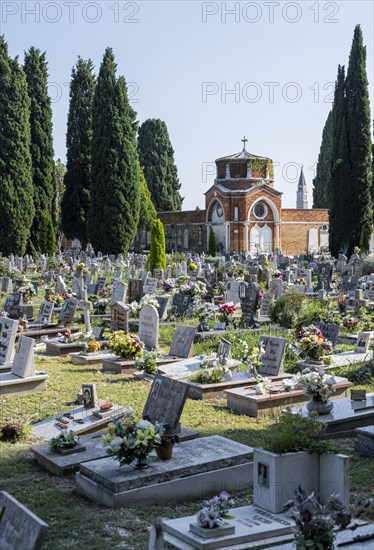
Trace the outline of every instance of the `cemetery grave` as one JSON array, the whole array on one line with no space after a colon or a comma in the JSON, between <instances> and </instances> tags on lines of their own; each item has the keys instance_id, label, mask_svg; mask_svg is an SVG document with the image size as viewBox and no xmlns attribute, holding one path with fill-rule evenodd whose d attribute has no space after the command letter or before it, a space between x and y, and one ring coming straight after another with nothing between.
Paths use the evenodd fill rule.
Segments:
<instances>
[{"instance_id":1,"label":"cemetery grave","mask_svg":"<svg viewBox=\"0 0 374 550\"><path fill-rule=\"evenodd\" d=\"M197 487L197 477L201 483L201 474L212 489L209 494L217 494L217 483L225 483L230 490L235 491L238 484L248 488L253 476L252 454L241 463L239 448L233 465L232 455L224 455L226 448L235 454L234 445L229 431L235 426L238 431L240 444L249 449L261 443L260 430L266 430L266 426L270 420L263 420L259 404L259 420L253 420L249 417L232 415L229 410L224 409L225 400L217 393L215 397L220 406L219 414L222 420L217 422L217 412L214 408L207 405L203 409L189 400L182 419L184 425L196 429L200 431L203 425L202 435L199 446L192 441L182 443L174 447L174 455L171 461L161 462L152 454L151 468L136 477L130 466L120 467L111 457L107 457L105 449L99 445L100 437L93 435L82 435L82 441L86 447L86 451L65 456L53 455L51 457L46 445L39 445L35 448L40 454L38 460L41 465L56 475L71 475L72 471L77 469L79 464L83 464L80 472L77 476L78 490L84 495L95 500L100 496L98 502L105 506L125 506L124 510L118 511L126 517L127 512L126 503L133 503L144 506L144 502L157 502L163 505L166 501L160 490L160 486L168 485L167 490L171 492L166 494L170 500L181 498L186 502L182 505L177 503L176 516L180 518L178 525L172 526L169 532L163 526L165 538L178 544L187 544L186 539L175 533L186 529L190 538L189 525L182 521L187 517L191 519L197 517L190 515L195 513L197 504L205 497ZM62 428L56 425L63 416L74 409L64 406L66 402L74 400L74 390L71 383L78 378L83 382L96 383L101 398L110 398L113 402L118 403L118 407L124 407L135 404L139 411L143 408L149 388L149 384L140 380L132 380L128 377L120 378L107 371L104 376L93 369L80 372L79 365L75 366L65 358L58 356L47 358L37 354L36 359L37 368L48 371L49 385L44 395L48 396L51 383L56 404L44 403L49 410L40 409L40 418L33 417L44 425L39 435L43 432L49 435L49 422L55 433L61 433ZM347 392L340 386L337 393L333 395L334 409L334 419L329 421L330 414L322 418L329 426L329 434L333 435L334 421L336 425L336 434L352 435L357 426L365 426L369 422L372 411L372 407L369 394L365 403L353 402L348 396L341 399ZM263 376L272 378L274 391L263 396L272 412L281 410L275 408L276 395L282 393L279 389L287 375L282 372L282 366L279 362L279 356L273 352L265 354L264 368L262 372ZM161 339L162 345L161 352L166 351L162 325L157 318L153 313L143 326L143 334L149 348L154 348ZM268 520L257 526L252 523L254 510L250 507L240 519L238 529L245 526L251 533L246 532L247 540L258 540L262 543L266 534L266 530L273 520ZM82 418L79 418L79 413L72 413L76 420L83 420L83 424L75 422L68 418L68 426L78 433L82 433L100 428L100 421L107 422L109 418L102 418L90 419L93 413L82 409ZM90 521L88 506L80 499L72 497L71 512L67 511L68 515L79 512L82 518L86 518L87 528L83 529L90 541L90 536L87 531ZM370 336L364 335L359 336L351 335L356 338L357 350L338 354L343 361L344 355L351 356L357 354L360 348L365 348L364 354L368 359L372 356L370 348ZM193 341L192 333L196 330L197 322L195 327L190 327L191 333L186 341L184 334L178 334L177 345L177 352L188 356L191 352ZM227 462L233 469L228 480L223 468L214 471L215 463L221 456L223 466ZM245 321L250 320L251 315L254 322L258 317L258 307L254 312L255 292L252 306L244 314ZM26 404L38 400L38 395L32 392L21 397ZM5 399L11 403L18 395L4 394L2 384L0 390L0 398ZM346 412L344 418L340 419L338 413L343 403L347 403L346 407L351 408L351 413ZM129 522L126 527L134 541L138 541L139 533L134 533ZM245 388L253 388L256 384L255 380L250 383L248 378L244 379L238 383L245 384ZM32 373L32 364L26 360L26 369L23 363L23 374ZM110 273L108 284L109 289L112 281L118 274L115 267ZM207 352L211 351L212 345L205 341L199 343L199 349L206 347ZM49 523L48 514L38 512L38 504L33 510ZM169 359L175 363L170 368L178 368L176 352ZM196 462L186 463L185 453L195 457ZM45 324L42 309L36 323ZM181 484L181 474L187 468L188 476ZM226 440L217 439L205 442L203 439L220 436ZM334 300L333 294L328 292L325 300ZM6 348L5 352L9 355L15 342ZM56 399L56 385L62 385L60 392ZM136 488L140 476L142 488L139 492ZM187 501L190 497L195 501L193 509ZM208 451L209 447L213 447L212 458L208 457ZM7 415L13 409L5 408L2 414ZM244 303L248 297L246 292L242 291ZM159 365L159 370L167 370L167 366ZM207 390L209 385L201 384L203 391ZM294 403L302 405L302 400L295 399ZM362 463L365 469L367 459L362 458ZM191 366L196 358L192 357L185 362L191 361ZM156 294L162 292L161 287L156 289ZM155 519L150 512L149 522ZM313 295L310 299L318 300L317 295ZM61 374L66 368L66 374L61 379ZM32 305L37 306L39 300L35 300ZM357 332L370 333L370 329ZM253 530L257 530L258 538L253 534ZM243 334L247 336L247 329L243 329ZM191 411L196 411L194 416L190 417ZM126 298L122 307L127 307ZM55 414L50 414L56 411L57 406L60 410ZM257 502L256 515L260 508ZM141 534L141 539L145 543L145 537ZM171 300L171 296L165 297L167 301ZM83 331L87 331L87 321ZM84 357L79 352L76 357ZM224 542L222 548L232 538ZM132 274L137 278L136 270ZM124 369L121 373L130 373ZM103 507L103 519L106 513ZM93 275L94 282L98 275ZM60 535L53 533L53 538ZM220 547L214 540L215 547ZM172 345L170 352L175 350ZM87 284L97 284L91 281ZM14 371L18 369L17 362ZM342 385L348 384L342 380ZM59 509L58 502L55 509ZM86 302L82 293L83 302ZM278 362L280 367L277 373ZM61 422L62 427L67 425ZM175 529L174 535L170 532ZM29 383L31 377L27 376ZM39 429L36 424L34 429ZM127 319L131 322L131 316ZM308 399L304 397L304 403ZM102 460L102 466L98 465ZM20 465L21 471L24 466ZM356 476L354 471L351 475ZM204 547L208 548L207 542ZM249 306L245 304L244 309ZM236 286L240 289L240 284ZM227 381L222 384L231 382Z\"/></svg>"}]
</instances>

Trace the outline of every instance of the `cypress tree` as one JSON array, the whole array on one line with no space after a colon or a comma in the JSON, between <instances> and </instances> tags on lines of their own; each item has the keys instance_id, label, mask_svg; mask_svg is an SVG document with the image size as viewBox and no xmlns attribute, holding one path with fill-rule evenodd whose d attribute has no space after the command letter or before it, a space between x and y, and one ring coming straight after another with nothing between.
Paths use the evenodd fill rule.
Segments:
<instances>
[{"instance_id":1,"label":"cypress tree","mask_svg":"<svg viewBox=\"0 0 374 550\"><path fill-rule=\"evenodd\" d=\"M330 208L331 182L332 141L333 137L333 119L332 110L330 110L322 134L322 139L316 172L316 176L313 181L313 208Z\"/></svg>"},{"instance_id":2,"label":"cypress tree","mask_svg":"<svg viewBox=\"0 0 374 550\"><path fill-rule=\"evenodd\" d=\"M29 246L30 251L55 253L55 248L52 243L54 237L54 233L51 214L54 194L54 155L52 133L52 113L50 97L48 95L48 71L45 53L41 54L40 50L31 47L25 54L24 69L26 75L28 91L31 102L30 107L31 151L34 194L34 207L35 211L31 231ZM50 237L51 243L47 249L43 249Z\"/></svg>"},{"instance_id":3,"label":"cypress tree","mask_svg":"<svg viewBox=\"0 0 374 550\"><path fill-rule=\"evenodd\" d=\"M151 193L152 199L157 211L177 211L181 209L183 199L179 192L181 185L179 181L177 170L174 160L174 151L171 144L166 124L159 119L148 119L139 127L138 144L138 148L140 163L144 170L144 175Z\"/></svg>"},{"instance_id":4,"label":"cypress tree","mask_svg":"<svg viewBox=\"0 0 374 550\"><path fill-rule=\"evenodd\" d=\"M141 242L142 232L150 230L152 225L152 221L157 218L157 213L155 208L151 199L151 195L145 179L143 170L139 166L140 176L140 209L139 220L137 229L136 242L136 248L138 252L140 252L141 246Z\"/></svg>"},{"instance_id":5,"label":"cypress tree","mask_svg":"<svg viewBox=\"0 0 374 550\"><path fill-rule=\"evenodd\" d=\"M66 143L67 151L67 169L64 179L65 189L61 204L61 212L62 228L66 237L70 239L79 238L84 248L88 241L87 217L89 208L91 180L92 109L95 86L95 77L93 73L93 64L90 59L86 61L79 57L76 66L72 70L72 76L70 86L70 100L67 127Z\"/></svg>"},{"instance_id":6,"label":"cypress tree","mask_svg":"<svg viewBox=\"0 0 374 550\"><path fill-rule=\"evenodd\" d=\"M333 110L333 140L331 174L331 205L329 214L330 224L330 250L333 256L337 256L340 252L347 253L351 245L350 226L348 218L349 214L350 205L352 198L352 182L350 177L349 162L348 155L349 155L347 135L347 113L345 97L345 71L344 67L339 66L337 80L335 86Z\"/></svg>"},{"instance_id":7,"label":"cypress tree","mask_svg":"<svg viewBox=\"0 0 374 550\"><path fill-rule=\"evenodd\" d=\"M368 89L368 81L366 71L366 47L364 47L361 28L358 24L355 28L347 73L346 84L347 124L347 136L349 147L349 162L352 191L349 211L350 243L348 253L353 253L354 247L359 246L363 252L369 252L369 242L373 225L373 214L371 194L372 176L370 108Z\"/></svg>"},{"instance_id":8,"label":"cypress tree","mask_svg":"<svg viewBox=\"0 0 374 550\"><path fill-rule=\"evenodd\" d=\"M215 233L212 227L210 227L209 238L208 247L208 251L209 255L214 257L216 254L217 247L217 243Z\"/></svg>"},{"instance_id":9,"label":"cypress tree","mask_svg":"<svg viewBox=\"0 0 374 550\"><path fill-rule=\"evenodd\" d=\"M112 50L107 47L100 69L93 101L92 165L91 203L88 217L90 241L96 250L100 250L104 253L126 253L134 239L139 220L140 198L140 178L135 135L134 112L129 105L125 81L123 77L116 79L116 66Z\"/></svg>"},{"instance_id":10,"label":"cypress tree","mask_svg":"<svg viewBox=\"0 0 374 550\"><path fill-rule=\"evenodd\" d=\"M65 188L64 183L64 179L66 172L66 167L59 158L55 162L55 171L54 175L55 187L55 195L53 203L53 223L55 230L56 240L56 244L59 251L61 250L61 248L63 237L62 222L61 203Z\"/></svg>"},{"instance_id":11,"label":"cypress tree","mask_svg":"<svg viewBox=\"0 0 374 550\"><path fill-rule=\"evenodd\" d=\"M152 222L151 237L151 241L150 252L147 258L146 267L152 274L154 269L166 269L166 251L165 238L164 227L160 219L158 218Z\"/></svg>"},{"instance_id":12,"label":"cypress tree","mask_svg":"<svg viewBox=\"0 0 374 550\"><path fill-rule=\"evenodd\" d=\"M26 77L24 72L17 59L13 61L8 54L8 47L3 36L0 36L0 176L0 251L7 255L11 253L24 255L34 214L31 155L30 154L30 99L28 95Z\"/></svg>"}]
</instances>

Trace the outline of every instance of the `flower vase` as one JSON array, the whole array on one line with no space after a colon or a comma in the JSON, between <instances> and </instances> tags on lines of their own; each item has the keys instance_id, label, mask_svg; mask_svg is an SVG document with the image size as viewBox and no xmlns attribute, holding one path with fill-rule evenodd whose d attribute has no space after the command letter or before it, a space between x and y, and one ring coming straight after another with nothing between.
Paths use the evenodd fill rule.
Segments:
<instances>
[{"instance_id":1,"label":"flower vase","mask_svg":"<svg viewBox=\"0 0 374 550\"><path fill-rule=\"evenodd\" d=\"M162 460L168 460L172 458L173 451L173 447L174 445L172 440L170 439L167 443L166 445L159 445L155 447L156 453L159 459Z\"/></svg>"},{"instance_id":2,"label":"flower vase","mask_svg":"<svg viewBox=\"0 0 374 550\"><path fill-rule=\"evenodd\" d=\"M149 466L149 457L148 455L144 455L139 457L138 457L135 463L134 464L134 468L136 469L143 470L148 468Z\"/></svg>"},{"instance_id":3,"label":"flower vase","mask_svg":"<svg viewBox=\"0 0 374 550\"><path fill-rule=\"evenodd\" d=\"M325 401L322 401L313 397L307 404L306 407L309 412L311 412L316 411L319 415L323 415L328 414L332 411L333 407L333 402L329 400Z\"/></svg>"}]
</instances>

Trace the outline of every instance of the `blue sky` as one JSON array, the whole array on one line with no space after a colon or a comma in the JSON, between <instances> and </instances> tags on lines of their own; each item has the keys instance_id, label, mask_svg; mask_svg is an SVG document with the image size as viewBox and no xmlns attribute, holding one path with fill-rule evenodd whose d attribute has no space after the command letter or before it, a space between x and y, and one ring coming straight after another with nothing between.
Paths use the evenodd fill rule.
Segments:
<instances>
[{"instance_id":1,"label":"blue sky","mask_svg":"<svg viewBox=\"0 0 374 550\"><path fill-rule=\"evenodd\" d=\"M308 186L310 207L312 203L312 181L319 150L323 126L330 108L338 63L347 65L355 24L361 24L367 51L367 65L372 107L373 103L373 1L308 2L269 1L265 2L138 1L134 2L112 0L101 2L71 0L61 1L1 1L0 32L5 35L12 56L18 55L23 61L23 52L32 45L46 51L49 65L49 89L53 104L54 142L56 157L65 158L65 138L71 70L78 56L93 59L97 72L106 46L112 46L120 73L128 82L131 101L141 123L149 117L166 121L175 152L185 209L204 208L204 193L214 181L214 159L240 150L242 136L248 137L247 151L274 159L276 188L283 193L283 207L295 208L299 166L303 164Z\"/></svg>"}]
</instances>

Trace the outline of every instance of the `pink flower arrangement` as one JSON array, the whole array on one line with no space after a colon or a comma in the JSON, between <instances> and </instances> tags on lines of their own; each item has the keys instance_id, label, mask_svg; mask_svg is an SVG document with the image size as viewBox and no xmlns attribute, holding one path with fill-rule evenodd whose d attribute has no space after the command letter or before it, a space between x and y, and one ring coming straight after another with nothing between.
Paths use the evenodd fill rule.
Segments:
<instances>
[{"instance_id":1,"label":"pink flower arrangement","mask_svg":"<svg viewBox=\"0 0 374 550\"><path fill-rule=\"evenodd\" d=\"M233 302L229 302L224 304L220 304L218 308L218 312L219 320L222 322L227 322L232 321L234 315L236 310L236 306Z\"/></svg>"}]
</instances>

